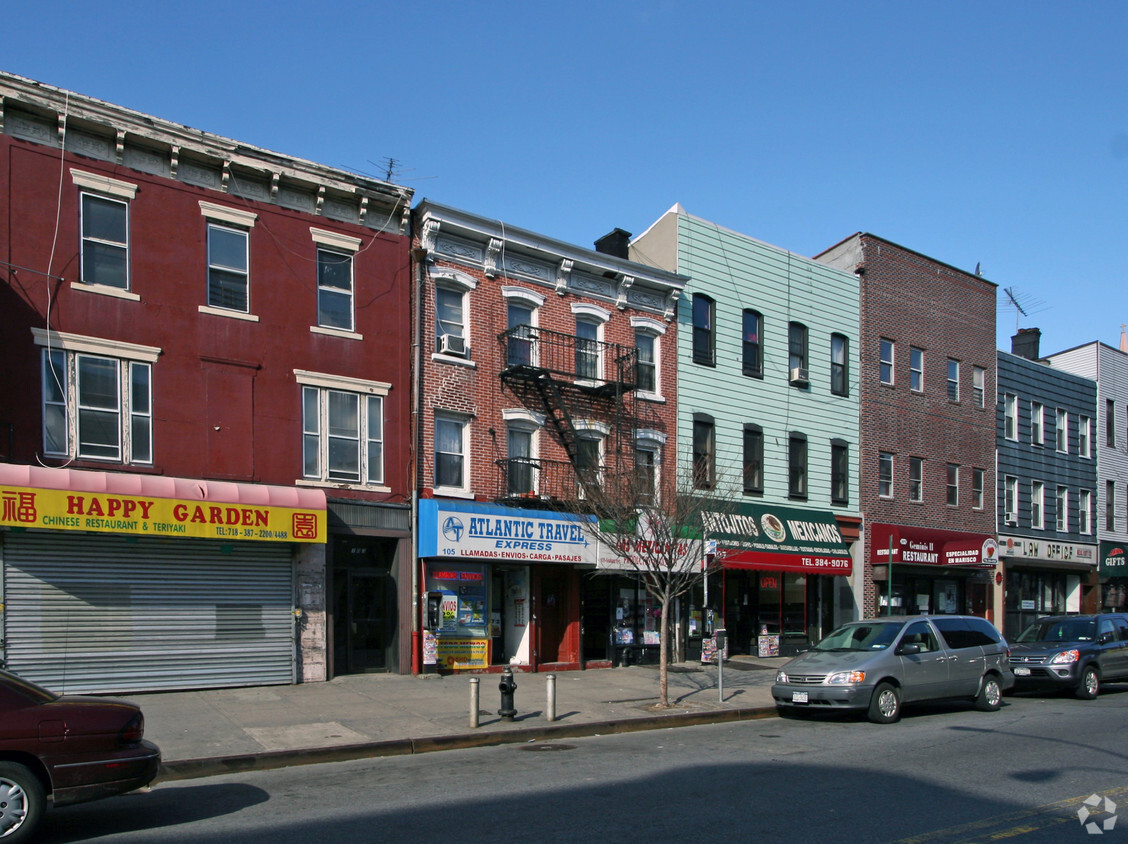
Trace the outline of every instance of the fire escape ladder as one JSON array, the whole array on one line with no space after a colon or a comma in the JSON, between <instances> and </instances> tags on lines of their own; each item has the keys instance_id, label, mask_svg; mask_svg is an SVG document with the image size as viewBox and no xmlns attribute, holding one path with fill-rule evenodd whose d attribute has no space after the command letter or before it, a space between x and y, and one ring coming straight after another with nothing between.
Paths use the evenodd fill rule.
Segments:
<instances>
[{"instance_id":1,"label":"fire escape ladder","mask_svg":"<svg viewBox=\"0 0 1128 844\"><path fill-rule=\"evenodd\" d=\"M563 447L572 466L577 468L578 454L578 438L572 418L558 382L547 373L543 373L534 381L546 413L546 424L556 435Z\"/></svg>"}]
</instances>

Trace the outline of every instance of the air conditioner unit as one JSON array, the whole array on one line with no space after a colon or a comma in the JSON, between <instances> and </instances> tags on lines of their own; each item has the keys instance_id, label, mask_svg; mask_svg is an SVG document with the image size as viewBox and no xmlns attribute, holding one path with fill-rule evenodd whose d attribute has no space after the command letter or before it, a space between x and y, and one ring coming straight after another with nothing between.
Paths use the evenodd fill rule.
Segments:
<instances>
[{"instance_id":1,"label":"air conditioner unit","mask_svg":"<svg viewBox=\"0 0 1128 844\"><path fill-rule=\"evenodd\" d=\"M450 334L441 334L439 340L439 347L440 353L445 354L461 356L465 356L466 350L465 338Z\"/></svg>"},{"instance_id":2,"label":"air conditioner unit","mask_svg":"<svg viewBox=\"0 0 1128 844\"><path fill-rule=\"evenodd\" d=\"M797 385L805 385L809 383L809 373L807 369L798 367L790 369L789 383Z\"/></svg>"}]
</instances>

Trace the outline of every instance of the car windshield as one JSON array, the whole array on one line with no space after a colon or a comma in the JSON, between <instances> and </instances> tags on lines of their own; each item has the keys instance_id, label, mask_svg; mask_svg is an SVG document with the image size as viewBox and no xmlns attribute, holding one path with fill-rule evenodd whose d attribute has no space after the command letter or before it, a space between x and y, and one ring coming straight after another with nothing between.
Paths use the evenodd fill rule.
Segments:
<instances>
[{"instance_id":1,"label":"car windshield","mask_svg":"<svg viewBox=\"0 0 1128 844\"><path fill-rule=\"evenodd\" d=\"M904 625L903 621L890 622L876 621L850 624L839 628L820 641L813 649L819 651L868 651L885 649L891 645Z\"/></svg>"},{"instance_id":2,"label":"car windshield","mask_svg":"<svg viewBox=\"0 0 1128 844\"><path fill-rule=\"evenodd\" d=\"M1093 641L1096 636L1096 624L1094 619L1086 619L1078 618L1073 619L1041 620L1033 623L1020 634L1016 641L1018 643L1060 642L1076 642Z\"/></svg>"},{"instance_id":3,"label":"car windshield","mask_svg":"<svg viewBox=\"0 0 1128 844\"><path fill-rule=\"evenodd\" d=\"M48 703L58 699L59 695L5 670L0 670L0 709L21 706L29 702L36 704Z\"/></svg>"}]
</instances>

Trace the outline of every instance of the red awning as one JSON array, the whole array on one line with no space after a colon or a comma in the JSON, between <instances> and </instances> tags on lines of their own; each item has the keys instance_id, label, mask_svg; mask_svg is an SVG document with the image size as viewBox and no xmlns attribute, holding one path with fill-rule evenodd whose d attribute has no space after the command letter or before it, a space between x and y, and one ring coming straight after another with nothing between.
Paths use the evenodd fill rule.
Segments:
<instances>
[{"instance_id":1,"label":"red awning","mask_svg":"<svg viewBox=\"0 0 1128 844\"><path fill-rule=\"evenodd\" d=\"M870 538L870 560L873 565L884 565L888 563L891 549L893 563L920 565L994 567L998 562L998 543L993 535L950 530L878 523L874 523L867 526Z\"/></svg>"}]
</instances>

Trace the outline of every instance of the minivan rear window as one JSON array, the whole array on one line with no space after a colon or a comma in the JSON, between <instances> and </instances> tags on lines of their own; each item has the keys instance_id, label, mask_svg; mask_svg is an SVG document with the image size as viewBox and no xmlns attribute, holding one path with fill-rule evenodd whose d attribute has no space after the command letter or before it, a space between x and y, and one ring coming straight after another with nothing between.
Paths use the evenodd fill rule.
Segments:
<instances>
[{"instance_id":1,"label":"minivan rear window","mask_svg":"<svg viewBox=\"0 0 1128 844\"><path fill-rule=\"evenodd\" d=\"M933 622L940 631L948 647L954 650L994 645L999 643L998 634L987 621L976 618L941 618L933 618Z\"/></svg>"}]
</instances>

